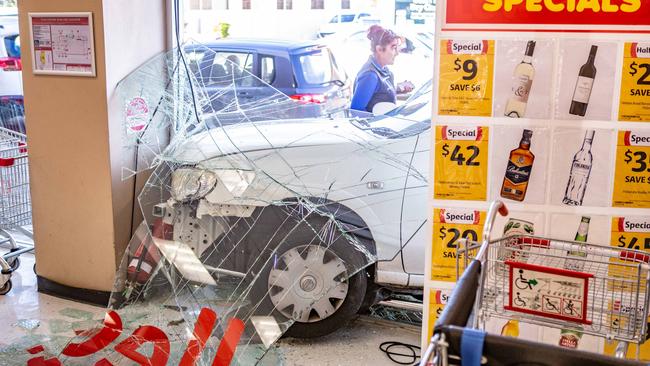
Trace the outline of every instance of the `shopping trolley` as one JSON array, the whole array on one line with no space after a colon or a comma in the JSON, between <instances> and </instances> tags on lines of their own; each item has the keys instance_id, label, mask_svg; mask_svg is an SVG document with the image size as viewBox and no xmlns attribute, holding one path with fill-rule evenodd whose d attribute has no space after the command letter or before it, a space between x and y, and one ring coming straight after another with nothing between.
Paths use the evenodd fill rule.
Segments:
<instances>
[{"instance_id":1,"label":"shopping trolley","mask_svg":"<svg viewBox=\"0 0 650 366\"><path fill-rule=\"evenodd\" d=\"M457 248L457 272L463 274L458 281L447 305L435 325L433 337L419 365L522 365L641 365L641 363L624 359L629 343L641 344L646 341L648 330L648 298L650 282L650 255L640 251L524 235L513 235L491 241L490 236L497 212L506 216L508 211L502 202L494 202L490 208L484 229L482 244L461 239ZM615 354L617 358L509 337L484 333L488 322L493 319L520 320L526 323L580 332L618 342Z\"/></svg>"},{"instance_id":2,"label":"shopping trolley","mask_svg":"<svg viewBox=\"0 0 650 366\"><path fill-rule=\"evenodd\" d=\"M9 246L9 252L0 257L0 296L10 292L12 286L11 275L20 265L19 255L34 250L33 233L28 228L31 224L31 200L29 184L28 159L26 139L26 135L0 127L0 244Z\"/></svg>"}]
</instances>

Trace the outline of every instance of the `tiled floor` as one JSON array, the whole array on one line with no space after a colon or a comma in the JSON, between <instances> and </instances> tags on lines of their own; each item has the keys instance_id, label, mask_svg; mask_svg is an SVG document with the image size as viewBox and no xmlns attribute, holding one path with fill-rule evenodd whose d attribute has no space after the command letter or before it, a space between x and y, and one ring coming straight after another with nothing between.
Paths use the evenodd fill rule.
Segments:
<instances>
[{"instance_id":1,"label":"tiled floor","mask_svg":"<svg viewBox=\"0 0 650 366\"><path fill-rule=\"evenodd\" d=\"M43 344L45 352L57 354L74 335L75 330L89 329L98 324L104 315L106 309L65 300L36 292L36 277L33 271L34 258L32 254L21 255L21 268L12 276L13 288L9 294L0 297L0 366L9 365L26 365L31 356L26 349ZM419 328L360 316L356 321L328 336L314 340L282 339L275 349L281 360L277 364L292 365L395 365L378 348L381 342L392 340L418 345L420 337Z\"/></svg>"}]
</instances>

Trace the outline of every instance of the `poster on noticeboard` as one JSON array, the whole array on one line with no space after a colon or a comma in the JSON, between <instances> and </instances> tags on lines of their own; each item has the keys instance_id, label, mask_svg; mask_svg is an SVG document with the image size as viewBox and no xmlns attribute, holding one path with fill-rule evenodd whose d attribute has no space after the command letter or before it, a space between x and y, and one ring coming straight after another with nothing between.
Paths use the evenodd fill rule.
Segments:
<instances>
[{"instance_id":1,"label":"poster on noticeboard","mask_svg":"<svg viewBox=\"0 0 650 366\"><path fill-rule=\"evenodd\" d=\"M451 295L457 274L453 265L458 239L485 241L481 225L458 231L459 236L444 235L452 225L439 219L439 212L484 213L492 201L501 200L510 208L508 217L497 217L489 233L491 241L503 237L517 224L527 228L526 234L568 241L583 241L608 248L627 248L650 253L650 242L643 235L609 229L609 221L632 217L647 219L647 210L650 206L650 2L639 0L583 0L549 1L515 0L441 0L436 3L436 42L434 72L429 211L431 241L427 246L424 298L425 307L422 345L427 346L436 317L428 315L442 310L429 294L442 289ZM534 326L521 321L517 331L521 338L558 345L570 343L580 350L602 353L613 352L607 342L588 332L575 342L563 342L562 329ZM505 319L486 323L487 331L500 334L507 324ZM650 360L650 343L640 347L641 359Z\"/></svg>"},{"instance_id":2,"label":"poster on noticeboard","mask_svg":"<svg viewBox=\"0 0 650 366\"><path fill-rule=\"evenodd\" d=\"M30 46L32 53L32 69L34 74L41 75L86 76L91 77L96 76L95 52L94 47L92 13L86 12L76 13L29 13Z\"/></svg>"}]
</instances>

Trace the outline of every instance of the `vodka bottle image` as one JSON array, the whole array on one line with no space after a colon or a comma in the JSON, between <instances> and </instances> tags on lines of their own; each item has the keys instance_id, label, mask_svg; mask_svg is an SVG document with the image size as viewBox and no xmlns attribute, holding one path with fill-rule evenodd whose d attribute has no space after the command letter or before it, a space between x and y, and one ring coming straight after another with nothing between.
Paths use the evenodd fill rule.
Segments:
<instances>
[{"instance_id":1,"label":"vodka bottle image","mask_svg":"<svg viewBox=\"0 0 650 366\"><path fill-rule=\"evenodd\" d=\"M580 69L576 83L569 113L573 115L585 116L587 109L593 85L597 70L594 64L598 46L592 45L587 61Z\"/></svg>"},{"instance_id":2,"label":"vodka bottle image","mask_svg":"<svg viewBox=\"0 0 650 366\"><path fill-rule=\"evenodd\" d=\"M595 130L587 130L583 142L581 149L574 155L570 173L569 180L567 184L563 201L564 204L578 206L582 205L583 200L589 179L593 159L591 151L592 144L595 133Z\"/></svg>"},{"instance_id":3,"label":"vodka bottle image","mask_svg":"<svg viewBox=\"0 0 650 366\"><path fill-rule=\"evenodd\" d=\"M508 100L505 109L505 116L516 118L520 118L524 117L530 91L533 81L535 71L532 64L532 58L536 43L535 41L528 41L524 57L520 64L518 64L514 71L514 83L512 89L512 95Z\"/></svg>"}]
</instances>

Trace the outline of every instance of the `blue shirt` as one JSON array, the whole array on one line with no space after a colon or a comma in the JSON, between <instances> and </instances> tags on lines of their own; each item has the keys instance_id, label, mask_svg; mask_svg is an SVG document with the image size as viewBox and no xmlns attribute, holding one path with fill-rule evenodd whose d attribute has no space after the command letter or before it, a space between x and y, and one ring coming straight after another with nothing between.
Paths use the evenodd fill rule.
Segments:
<instances>
[{"instance_id":1,"label":"blue shirt","mask_svg":"<svg viewBox=\"0 0 650 366\"><path fill-rule=\"evenodd\" d=\"M362 111L372 112L374 105L380 102L387 102L396 103L396 95L392 73L385 67L381 67L372 55L359 72L354 83L354 92L351 103L351 109Z\"/></svg>"}]
</instances>

